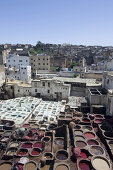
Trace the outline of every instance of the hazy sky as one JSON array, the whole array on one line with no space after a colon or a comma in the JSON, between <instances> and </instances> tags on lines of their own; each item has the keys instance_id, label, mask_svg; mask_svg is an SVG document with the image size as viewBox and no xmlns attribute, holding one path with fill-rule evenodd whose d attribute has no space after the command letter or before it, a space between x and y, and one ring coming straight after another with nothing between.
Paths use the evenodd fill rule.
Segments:
<instances>
[{"instance_id":1,"label":"hazy sky","mask_svg":"<svg viewBox=\"0 0 113 170\"><path fill-rule=\"evenodd\" d=\"M39 40L45 43L65 43L91 45L113 45L113 0L0 0L0 43L28 43L35 44Z\"/></svg>"}]
</instances>

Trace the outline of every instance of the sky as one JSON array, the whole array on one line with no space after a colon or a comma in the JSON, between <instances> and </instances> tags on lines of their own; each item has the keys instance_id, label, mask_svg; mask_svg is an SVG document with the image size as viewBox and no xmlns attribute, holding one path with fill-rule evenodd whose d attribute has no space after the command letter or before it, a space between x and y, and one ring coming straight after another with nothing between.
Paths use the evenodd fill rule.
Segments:
<instances>
[{"instance_id":1,"label":"sky","mask_svg":"<svg viewBox=\"0 0 113 170\"><path fill-rule=\"evenodd\" d=\"M35 45L39 41L46 43L66 43L80 45L94 45L113 46L113 0L0 0L0 43L26 43Z\"/></svg>"}]
</instances>

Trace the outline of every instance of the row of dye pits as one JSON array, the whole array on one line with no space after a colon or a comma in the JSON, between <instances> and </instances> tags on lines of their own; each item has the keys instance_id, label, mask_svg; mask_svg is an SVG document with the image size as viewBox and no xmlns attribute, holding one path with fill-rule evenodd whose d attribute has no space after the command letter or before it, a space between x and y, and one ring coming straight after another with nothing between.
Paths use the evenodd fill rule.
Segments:
<instances>
[{"instance_id":1,"label":"row of dye pits","mask_svg":"<svg viewBox=\"0 0 113 170\"><path fill-rule=\"evenodd\" d=\"M107 122L103 122L100 126L99 124L99 129L101 130L102 138L104 138L104 140L106 140L107 149L108 147L109 149L109 150L111 153L112 154L111 158L113 161L113 126L109 123L106 121Z\"/></svg>"},{"instance_id":2,"label":"row of dye pits","mask_svg":"<svg viewBox=\"0 0 113 170\"><path fill-rule=\"evenodd\" d=\"M104 166L104 170L108 170L109 169L111 165L107 159L106 158L106 154L105 149L101 146L100 145L99 140L98 142L97 137L92 127L88 125L80 125L82 126L77 125L75 129L73 131L75 147L79 147L81 150L80 156L78 160L77 159L79 169L84 170L90 170L91 166L96 169L101 168L98 170L103 170L103 166ZM102 164L98 164L98 160L100 162L102 162ZM92 160L91 162L89 161Z\"/></svg>"},{"instance_id":3,"label":"row of dye pits","mask_svg":"<svg viewBox=\"0 0 113 170\"><path fill-rule=\"evenodd\" d=\"M46 136L42 138L42 141L36 142L25 142L23 143L13 142L8 145L9 146L5 154L4 155L6 156L13 157L11 156L18 157L28 156L28 152L31 156L38 156L43 152L44 148L43 141L45 142L49 142L50 141L50 137L48 136ZM54 142L55 144L60 146L60 150L57 151L55 156L57 160L67 160L68 158L68 154L64 149L63 151L64 145L64 139L62 138L56 137ZM53 157L52 153L45 153L44 157L46 157L46 159L52 159ZM63 164L58 166L58 167L60 167L55 169L60 169L62 167L64 167L66 170L68 167L68 166ZM19 148L18 150L16 149Z\"/></svg>"}]
</instances>

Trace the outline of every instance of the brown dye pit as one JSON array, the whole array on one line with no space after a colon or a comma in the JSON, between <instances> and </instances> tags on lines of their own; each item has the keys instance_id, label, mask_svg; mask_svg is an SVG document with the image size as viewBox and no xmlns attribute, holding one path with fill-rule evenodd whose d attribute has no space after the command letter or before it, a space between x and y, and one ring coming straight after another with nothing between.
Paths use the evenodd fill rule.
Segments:
<instances>
[{"instance_id":1,"label":"brown dye pit","mask_svg":"<svg viewBox=\"0 0 113 170\"><path fill-rule=\"evenodd\" d=\"M5 163L4 163L0 165L0 170L11 170L11 166L12 168L11 164Z\"/></svg>"},{"instance_id":2,"label":"brown dye pit","mask_svg":"<svg viewBox=\"0 0 113 170\"><path fill-rule=\"evenodd\" d=\"M67 166L62 164L63 165L58 165L55 170L68 170L68 167Z\"/></svg>"},{"instance_id":3,"label":"brown dye pit","mask_svg":"<svg viewBox=\"0 0 113 170\"><path fill-rule=\"evenodd\" d=\"M50 169L50 165L45 165L45 166L40 169L42 170L49 170Z\"/></svg>"},{"instance_id":4,"label":"brown dye pit","mask_svg":"<svg viewBox=\"0 0 113 170\"><path fill-rule=\"evenodd\" d=\"M109 168L110 168L108 163L105 159L99 158L95 158L93 161L94 168L98 170L109 170Z\"/></svg>"},{"instance_id":5,"label":"brown dye pit","mask_svg":"<svg viewBox=\"0 0 113 170\"><path fill-rule=\"evenodd\" d=\"M86 147L86 143L82 141L77 141L76 144L76 146L81 148Z\"/></svg>"},{"instance_id":6,"label":"brown dye pit","mask_svg":"<svg viewBox=\"0 0 113 170\"><path fill-rule=\"evenodd\" d=\"M36 170L36 166L35 163L31 162L28 162L25 166L25 170Z\"/></svg>"},{"instance_id":7,"label":"brown dye pit","mask_svg":"<svg viewBox=\"0 0 113 170\"><path fill-rule=\"evenodd\" d=\"M97 155L101 155L105 152L104 151L100 146L91 146L90 150L92 154Z\"/></svg>"}]
</instances>

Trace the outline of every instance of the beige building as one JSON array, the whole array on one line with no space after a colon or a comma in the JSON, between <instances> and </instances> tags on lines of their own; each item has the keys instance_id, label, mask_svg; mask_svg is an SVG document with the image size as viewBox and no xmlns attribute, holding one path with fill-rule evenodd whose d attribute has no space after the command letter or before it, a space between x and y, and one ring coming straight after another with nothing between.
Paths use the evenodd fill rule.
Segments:
<instances>
[{"instance_id":1,"label":"beige building","mask_svg":"<svg viewBox=\"0 0 113 170\"><path fill-rule=\"evenodd\" d=\"M38 72L39 71L40 72L42 70L46 72L48 72L50 69L50 56L49 56L45 54L36 54L38 55L30 56L31 69L32 75L33 76L35 76Z\"/></svg>"}]
</instances>

